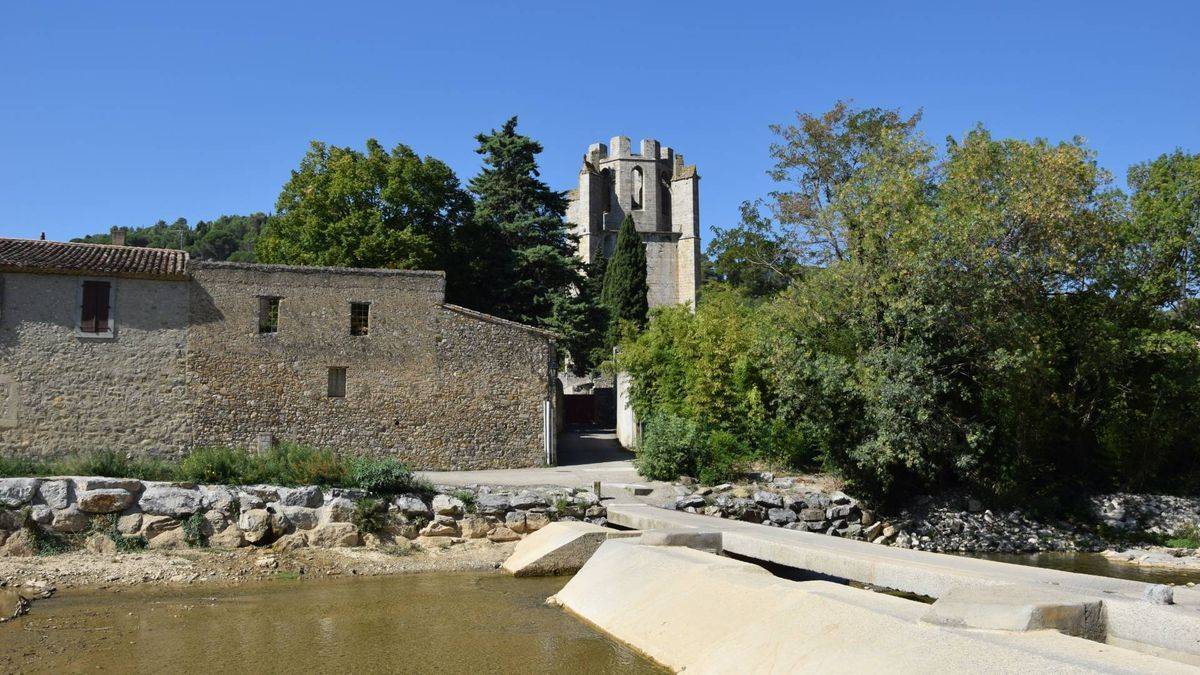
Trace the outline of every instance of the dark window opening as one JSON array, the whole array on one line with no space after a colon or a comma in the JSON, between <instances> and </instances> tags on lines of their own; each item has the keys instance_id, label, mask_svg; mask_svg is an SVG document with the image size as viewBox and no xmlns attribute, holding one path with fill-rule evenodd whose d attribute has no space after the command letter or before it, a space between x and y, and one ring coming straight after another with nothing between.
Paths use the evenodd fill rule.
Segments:
<instances>
[{"instance_id":1,"label":"dark window opening","mask_svg":"<svg viewBox=\"0 0 1200 675\"><path fill-rule=\"evenodd\" d=\"M80 331L86 333L106 333L110 331L110 294L111 286L110 282L94 281L83 281L82 286L82 302L80 322Z\"/></svg>"},{"instance_id":2,"label":"dark window opening","mask_svg":"<svg viewBox=\"0 0 1200 675\"><path fill-rule=\"evenodd\" d=\"M344 367L330 367L328 371L328 397L339 398L345 397L346 393L346 387L347 369Z\"/></svg>"},{"instance_id":3,"label":"dark window opening","mask_svg":"<svg viewBox=\"0 0 1200 675\"><path fill-rule=\"evenodd\" d=\"M350 333L354 336L363 336L369 334L370 303L362 302L351 302L350 327Z\"/></svg>"},{"instance_id":4,"label":"dark window opening","mask_svg":"<svg viewBox=\"0 0 1200 675\"><path fill-rule=\"evenodd\" d=\"M631 199L632 209L637 210L642 208L644 182L642 169L639 167L634 167L632 171L632 195Z\"/></svg>"},{"instance_id":5,"label":"dark window opening","mask_svg":"<svg viewBox=\"0 0 1200 675\"><path fill-rule=\"evenodd\" d=\"M281 298L277 297L259 297L259 334L272 334L278 332L278 325L279 311Z\"/></svg>"}]
</instances>

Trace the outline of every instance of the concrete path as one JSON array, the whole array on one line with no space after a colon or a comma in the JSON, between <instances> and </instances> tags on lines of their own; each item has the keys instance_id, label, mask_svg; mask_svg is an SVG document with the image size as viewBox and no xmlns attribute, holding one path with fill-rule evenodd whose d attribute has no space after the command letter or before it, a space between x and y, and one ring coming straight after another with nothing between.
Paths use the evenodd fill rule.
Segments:
<instances>
[{"instance_id":1,"label":"concrete path","mask_svg":"<svg viewBox=\"0 0 1200 675\"><path fill-rule=\"evenodd\" d=\"M617 441L615 433L610 429L568 429L560 435L558 443L559 467L467 471L424 471L417 474L437 484L444 485L485 484L511 486L532 486L551 485L569 487L591 487L596 480L619 489L623 485L640 484L658 488L661 493L669 484L645 481L638 474L632 463L634 453L624 450Z\"/></svg>"}]
</instances>

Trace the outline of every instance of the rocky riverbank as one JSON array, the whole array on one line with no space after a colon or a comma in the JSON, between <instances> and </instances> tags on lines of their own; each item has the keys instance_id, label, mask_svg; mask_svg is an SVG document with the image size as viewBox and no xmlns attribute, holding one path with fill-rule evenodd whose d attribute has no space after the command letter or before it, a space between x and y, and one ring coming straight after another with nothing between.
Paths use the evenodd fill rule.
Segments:
<instances>
[{"instance_id":1,"label":"rocky riverbank","mask_svg":"<svg viewBox=\"0 0 1200 675\"><path fill-rule=\"evenodd\" d=\"M1120 547L1126 537L1144 535L1173 536L1200 526L1200 499L1155 495L1111 494L1092 498L1092 518L1088 522L1045 521L1020 510L992 510L973 498L920 498L909 508L890 514L881 514L857 498L807 477L778 477L762 473L749 482L708 487L687 480L675 486L678 495L670 506L679 510L900 547L940 552L985 553L1023 553L1069 551L1097 552ZM1179 559L1194 556L1196 550L1174 549L1171 555Z\"/></svg>"},{"instance_id":2,"label":"rocky riverbank","mask_svg":"<svg viewBox=\"0 0 1200 675\"><path fill-rule=\"evenodd\" d=\"M233 486L159 482L117 478L68 476L64 477L0 479L0 581L15 585L29 579L60 587L149 583L188 583L267 578L282 575L386 574L411 571L493 568L511 551L511 543L555 520L584 520L605 523L606 510L593 492L560 487L508 489L491 486L446 487L398 495L374 495L360 491L263 485Z\"/></svg>"}]
</instances>

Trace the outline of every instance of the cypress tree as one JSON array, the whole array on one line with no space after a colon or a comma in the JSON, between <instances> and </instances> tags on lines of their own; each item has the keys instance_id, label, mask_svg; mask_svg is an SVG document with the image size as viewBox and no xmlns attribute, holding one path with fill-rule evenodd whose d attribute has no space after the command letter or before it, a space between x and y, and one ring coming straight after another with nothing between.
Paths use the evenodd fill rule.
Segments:
<instances>
[{"instance_id":1,"label":"cypress tree","mask_svg":"<svg viewBox=\"0 0 1200 675\"><path fill-rule=\"evenodd\" d=\"M645 248L630 215L626 215L618 235L615 250L607 264L601 296L601 304L607 308L609 317L609 344L616 343L622 323L630 323L638 328L645 327L648 311L646 265Z\"/></svg>"}]
</instances>

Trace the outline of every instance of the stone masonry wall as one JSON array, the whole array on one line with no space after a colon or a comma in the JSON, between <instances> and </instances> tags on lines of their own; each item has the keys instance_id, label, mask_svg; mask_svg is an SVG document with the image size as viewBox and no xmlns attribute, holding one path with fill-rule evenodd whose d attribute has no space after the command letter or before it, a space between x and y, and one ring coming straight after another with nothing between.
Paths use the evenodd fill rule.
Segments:
<instances>
[{"instance_id":1,"label":"stone masonry wall","mask_svg":"<svg viewBox=\"0 0 1200 675\"><path fill-rule=\"evenodd\" d=\"M76 452L118 448L146 455L177 455L187 447L190 436L185 394L184 352L187 317L188 282L181 281L40 274L3 273L0 279L0 453L10 456L45 457ZM89 277L114 283L114 336L108 339L76 335L80 282Z\"/></svg>"},{"instance_id":2,"label":"stone masonry wall","mask_svg":"<svg viewBox=\"0 0 1200 675\"><path fill-rule=\"evenodd\" d=\"M192 264L191 328L188 333L188 396L197 445L253 446L259 435L335 449L345 453L394 456L414 466L432 469L470 469L544 465L543 406L551 387L553 344L546 336L507 322L485 319L442 306L444 279L442 273L345 271L211 263ZM259 296L281 296L277 334L258 334ZM350 302L371 302L369 335L350 335ZM327 396L329 367L347 368L345 398Z\"/></svg>"}]
</instances>

